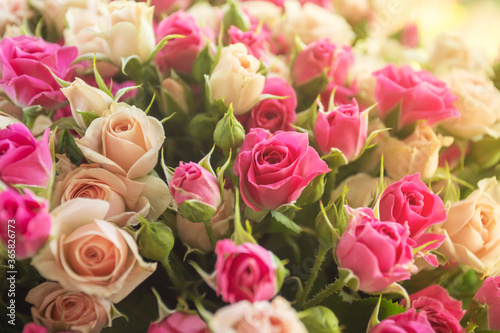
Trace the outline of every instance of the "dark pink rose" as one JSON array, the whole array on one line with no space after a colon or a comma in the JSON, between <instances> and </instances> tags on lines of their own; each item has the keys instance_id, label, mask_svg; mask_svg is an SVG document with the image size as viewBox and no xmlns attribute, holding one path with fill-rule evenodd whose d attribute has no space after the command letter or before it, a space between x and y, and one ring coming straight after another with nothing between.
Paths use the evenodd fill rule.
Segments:
<instances>
[{"instance_id":1,"label":"dark pink rose","mask_svg":"<svg viewBox=\"0 0 500 333\"><path fill-rule=\"evenodd\" d=\"M233 303L244 300L252 302L270 300L277 292L276 266L273 262L272 254L264 248L256 244L250 243L245 243L241 245L235 245L230 239L225 239L217 242L215 251L217 258L215 267L216 273L216 294L222 296L223 301Z\"/></svg>"},{"instance_id":2,"label":"dark pink rose","mask_svg":"<svg viewBox=\"0 0 500 333\"><path fill-rule=\"evenodd\" d=\"M413 266L413 257L411 248L408 243L409 229L399 224L388 222L382 222L375 218L372 210L368 208L349 210L352 215L346 230L342 235L337 246L336 254L340 267L351 270L359 279L359 290L372 293L382 291L393 283L411 278L410 270Z\"/></svg>"},{"instance_id":3,"label":"dark pink rose","mask_svg":"<svg viewBox=\"0 0 500 333\"><path fill-rule=\"evenodd\" d=\"M53 163L48 144L49 131L46 130L41 140L37 141L26 126L21 123L13 123L6 128L0 130L0 180L8 184L19 184L35 186L47 186L51 173Z\"/></svg>"},{"instance_id":4,"label":"dark pink rose","mask_svg":"<svg viewBox=\"0 0 500 333\"><path fill-rule=\"evenodd\" d=\"M485 279L482 285L476 293L473 299L481 304L487 306L488 316L488 329L493 330L500 330L500 276L496 277L489 277Z\"/></svg>"},{"instance_id":5,"label":"dark pink rose","mask_svg":"<svg viewBox=\"0 0 500 333\"><path fill-rule=\"evenodd\" d=\"M375 97L381 118L384 118L395 108L400 105L399 127L403 127L419 120L426 120L430 127L442 120L460 116L458 111L452 104L458 98L451 93L445 83L437 79L434 75L429 72L424 70L417 72L413 70L410 66L404 65L398 68L393 63L384 68L373 73L377 81L375 92Z\"/></svg>"},{"instance_id":6,"label":"dark pink rose","mask_svg":"<svg viewBox=\"0 0 500 333\"><path fill-rule=\"evenodd\" d=\"M359 156L366 142L367 136L367 117L360 111L356 100L351 104L340 105L328 112L318 112L316 123L314 129L314 133L319 150L325 155L331 152L331 148L336 148L343 152L349 162Z\"/></svg>"},{"instance_id":7,"label":"dark pink rose","mask_svg":"<svg viewBox=\"0 0 500 333\"><path fill-rule=\"evenodd\" d=\"M24 325L22 333L47 333L47 328L43 327L44 326L39 326L34 323L29 323L25 325Z\"/></svg>"},{"instance_id":8,"label":"dark pink rose","mask_svg":"<svg viewBox=\"0 0 500 333\"><path fill-rule=\"evenodd\" d=\"M370 333L436 333L428 320L425 312L418 312L414 309L410 309L403 313L396 315L391 316L383 320L378 324L374 326L370 329Z\"/></svg>"},{"instance_id":9,"label":"dark pink rose","mask_svg":"<svg viewBox=\"0 0 500 333\"><path fill-rule=\"evenodd\" d=\"M273 133L279 130L291 131L294 128L290 125L295 121L296 115L297 99L295 91L288 82L280 78L267 78L262 94L269 94L279 96L289 96L285 99L268 99L260 102L254 107L245 123L245 128L248 132L252 128L261 128L266 129Z\"/></svg>"},{"instance_id":10,"label":"dark pink rose","mask_svg":"<svg viewBox=\"0 0 500 333\"><path fill-rule=\"evenodd\" d=\"M258 59L262 59L266 54L267 50L267 46L266 37L264 33L257 33L251 30L244 32L234 26L231 26L228 31L229 39L231 44L239 43L243 43L247 48L249 53Z\"/></svg>"},{"instance_id":11,"label":"dark pink rose","mask_svg":"<svg viewBox=\"0 0 500 333\"><path fill-rule=\"evenodd\" d=\"M24 196L11 188L0 193L0 237L10 254L12 244L15 245L15 255L17 259L22 259L29 258L36 254L50 235L51 225L51 218L48 212L47 202L40 198L36 198L32 192L25 190Z\"/></svg>"},{"instance_id":12,"label":"dark pink rose","mask_svg":"<svg viewBox=\"0 0 500 333\"><path fill-rule=\"evenodd\" d=\"M167 317L159 323L151 323L148 329L147 333L209 333L210 331L205 323L199 316L187 313L175 312Z\"/></svg>"},{"instance_id":13,"label":"dark pink rose","mask_svg":"<svg viewBox=\"0 0 500 333\"><path fill-rule=\"evenodd\" d=\"M303 50L299 52L293 64L291 75L296 85L302 85L322 75L326 71L331 72L337 47L326 38L325 38L310 44Z\"/></svg>"},{"instance_id":14,"label":"dark pink rose","mask_svg":"<svg viewBox=\"0 0 500 333\"><path fill-rule=\"evenodd\" d=\"M169 185L170 191L174 200L177 205L181 205L185 200L193 200L201 202L217 209L221 202L221 195L218 182L215 176L209 171L198 164L193 162L186 163L180 162L178 167L176 168L172 179Z\"/></svg>"},{"instance_id":15,"label":"dark pink rose","mask_svg":"<svg viewBox=\"0 0 500 333\"><path fill-rule=\"evenodd\" d=\"M410 296L411 308L426 313L428 320L436 333L462 333L466 330L460 325L460 321L466 313L466 311L462 309L462 302L451 298L448 293L443 287L437 285L433 285L411 295ZM406 305L406 303L403 299L402 305Z\"/></svg>"},{"instance_id":16,"label":"dark pink rose","mask_svg":"<svg viewBox=\"0 0 500 333\"><path fill-rule=\"evenodd\" d=\"M173 69L178 72L191 75L193 65L198 54L204 47L206 43L206 39L212 39L212 34L210 30L200 28L193 17L189 14L183 11L179 11L162 20L159 24L156 31L157 38L157 42L161 41L166 36L176 34L184 36L184 38L180 38L169 40L166 46L157 53L155 60L161 71L165 72L169 69Z\"/></svg>"},{"instance_id":17,"label":"dark pink rose","mask_svg":"<svg viewBox=\"0 0 500 333\"><path fill-rule=\"evenodd\" d=\"M6 38L0 41L0 87L14 103L21 107L40 105L45 108L51 109L66 100L60 89L60 86L50 73L50 71L63 80L70 80L74 67L69 65L78 57L78 51L76 47L62 47L57 44L47 42L42 39L31 36L21 36L12 38Z\"/></svg>"},{"instance_id":18,"label":"dark pink rose","mask_svg":"<svg viewBox=\"0 0 500 333\"><path fill-rule=\"evenodd\" d=\"M317 176L329 172L327 164L321 160L318 154L309 144L307 133L285 132L278 131L272 135L269 131L254 127L246 136L235 162L234 169L235 175L239 177L240 190L244 201L248 206L257 211L264 209L270 210L297 200L306 186Z\"/></svg>"}]
</instances>

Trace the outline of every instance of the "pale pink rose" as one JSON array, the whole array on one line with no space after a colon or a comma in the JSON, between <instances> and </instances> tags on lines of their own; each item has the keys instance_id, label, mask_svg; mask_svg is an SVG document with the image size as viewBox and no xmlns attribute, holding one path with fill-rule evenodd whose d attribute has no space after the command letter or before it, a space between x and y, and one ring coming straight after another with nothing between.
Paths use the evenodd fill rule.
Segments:
<instances>
[{"instance_id":1,"label":"pale pink rose","mask_svg":"<svg viewBox=\"0 0 500 333\"><path fill-rule=\"evenodd\" d=\"M271 302L261 302L251 303L247 301L243 301L220 308L215 314L209 324L210 328L215 332L220 333L306 333L307 329L298 317L296 312L284 298L278 296Z\"/></svg>"},{"instance_id":2,"label":"pale pink rose","mask_svg":"<svg viewBox=\"0 0 500 333\"><path fill-rule=\"evenodd\" d=\"M434 333L436 332L428 320L425 312L418 312L414 309L410 309L403 313L396 315L391 316L383 320L378 324L374 326L370 329L369 333L392 333L396 332L401 333Z\"/></svg>"},{"instance_id":3,"label":"pale pink rose","mask_svg":"<svg viewBox=\"0 0 500 333\"><path fill-rule=\"evenodd\" d=\"M322 39L318 41L310 44L305 49L298 53L297 57L295 59L292 69L292 77L296 85L302 85L322 75L325 71L329 71L333 64L335 58L336 46L327 39Z\"/></svg>"},{"instance_id":4,"label":"pale pink rose","mask_svg":"<svg viewBox=\"0 0 500 333\"><path fill-rule=\"evenodd\" d=\"M372 209L364 208L350 211L351 215L346 231L342 235L337 245L336 254L339 263L339 267L351 270L359 280L359 289L366 292L373 293L381 291L395 282L410 279L413 262L412 250L408 242L409 228L396 223L382 222L375 218Z\"/></svg>"},{"instance_id":5,"label":"pale pink rose","mask_svg":"<svg viewBox=\"0 0 500 333\"><path fill-rule=\"evenodd\" d=\"M168 93L177 104L183 112L188 113L189 109L186 93L186 89L183 84L178 82L178 81L171 78L166 78L162 83L162 89Z\"/></svg>"},{"instance_id":6,"label":"pale pink rose","mask_svg":"<svg viewBox=\"0 0 500 333\"><path fill-rule=\"evenodd\" d=\"M353 100L353 104L346 104L337 106L333 110L326 112L319 111L314 129L314 135L320 151L325 155L331 152L331 148L337 148L344 154L348 161L356 159L364 148L367 138L368 125L367 116L360 111L356 100Z\"/></svg>"},{"instance_id":7,"label":"pale pink rose","mask_svg":"<svg viewBox=\"0 0 500 333\"><path fill-rule=\"evenodd\" d=\"M418 311L425 312L428 320L436 333L462 333L466 330L460 325L460 321L466 313L466 311L462 309L462 302L454 299L450 297L446 289L438 285L433 285L409 296L412 308ZM406 300L402 300L402 305L406 304Z\"/></svg>"},{"instance_id":8,"label":"pale pink rose","mask_svg":"<svg viewBox=\"0 0 500 333\"><path fill-rule=\"evenodd\" d=\"M267 99L258 103L251 111L246 121L244 121L244 126L248 132L252 128L262 128L268 130L273 133L279 130L290 131L294 130L292 125L296 117L297 99L295 91L289 83L280 78L268 78L265 83L262 93L278 96L285 96L285 99Z\"/></svg>"},{"instance_id":9,"label":"pale pink rose","mask_svg":"<svg viewBox=\"0 0 500 333\"><path fill-rule=\"evenodd\" d=\"M46 200L37 197L30 191L26 189L24 196L13 189L8 189L0 193L0 239L7 249L10 259L14 259L14 255L19 260L29 258L36 254L46 241L50 235L51 225L51 218L49 214ZM11 247L15 244L15 248Z\"/></svg>"},{"instance_id":10,"label":"pale pink rose","mask_svg":"<svg viewBox=\"0 0 500 333\"><path fill-rule=\"evenodd\" d=\"M40 141L35 140L29 129L23 124L19 122L11 124L4 129L0 129L0 149L2 153L0 156L0 180L8 184L20 184L34 186L45 186L48 184L53 164L48 144L49 132L47 129Z\"/></svg>"},{"instance_id":11,"label":"pale pink rose","mask_svg":"<svg viewBox=\"0 0 500 333\"><path fill-rule=\"evenodd\" d=\"M124 298L155 271L157 263L146 263L140 255L134 238L126 231L121 229L114 224L103 220L109 209L109 203L101 200L81 198L77 198L61 205L51 212L53 219L53 239L32 259L32 264L45 279L59 282L64 288L81 291L88 294L102 297L114 303L119 302Z\"/></svg>"},{"instance_id":12,"label":"pale pink rose","mask_svg":"<svg viewBox=\"0 0 500 333\"><path fill-rule=\"evenodd\" d=\"M349 207L354 208L368 207L371 203L377 191L378 184L381 178L377 177L373 177L365 173L358 173L347 178L336 187L332 192L330 198L336 198L342 194L346 185L349 189L346 195L346 202ZM388 185L394 181L390 178L384 175L384 183Z\"/></svg>"},{"instance_id":13,"label":"pale pink rose","mask_svg":"<svg viewBox=\"0 0 500 333\"><path fill-rule=\"evenodd\" d=\"M430 242L435 242L427 246L421 250L426 251L438 248L444 240L445 236L441 234L437 234L427 233L426 231L430 226L446 221L446 211L443 202L439 196L432 193L427 185L420 178L418 173L410 176L406 176L400 180L388 186L384 191L379 201L380 219L384 221L393 221L403 225L408 224L410 231L409 237L416 243L412 246L416 248L420 247ZM434 266L437 266L437 260L433 254L429 259Z\"/></svg>"},{"instance_id":14,"label":"pale pink rose","mask_svg":"<svg viewBox=\"0 0 500 333\"><path fill-rule=\"evenodd\" d=\"M167 317L159 323L151 323L148 329L147 333L208 333L210 332L206 324L199 316L187 313L175 312Z\"/></svg>"},{"instance_id":15,"label":"pale pink rose","mask_svg":"<svg viewBox=\"0 0 500 333\"><path fill-rule=\"evenodd\" d=\"M230 44L242 43L246 46L250 55L252 55L258 59L262 59L266 55L268 46L267 45L265 35L261 32L257 34L256 32L251 30L244 32L234 26L231 26L228 31L229 38Z\"/></svg>"},{"instance_id":16,"label":"pale pink rose","mask_svg":"<svg viewBox=\"0 0 500 333\"><path fill-rule=\"evenodd\" d=\"M403 45L409 48L417 48L419 44L419 33L417 25L413 23L408 23L404 28L401 33L400 40L402 45Z\"/></svg>"},{"instance_id":17,"label":"pale pink rose","mask_svg":"<svg viewBox=\"0 0 500 333\"><path fill-rule=\"evenodd\" d=\"M500 277L488 277L483 283L479 289L474 296L474 300L478 301L481 304L487 306L488 316L488 321L489 329L494 330L500 330L500 318L498 315L500 312Z\"/></svg>"},{"instance_id":18,"label":"pale pink rose","mask_svg":"<svg viewBox=\"0 0 500 333\"><path fill-rule=\"evenodd\" d=\"M132 179L146 175L157 165L158 152L164 142L164 130L160 121L153 117L147 116L142 110L124 103L113 103L108 114L93 121L88 128L83 138L74 140L87 159L97 163L109 171Z\"/></svg>"},{"instance_id":19,"label":"pale pink rose","mask_svg":"<svg viewBox=\"0 0 500 333\"><path fill-rule=\"evenodd\" d=\"M53 207L70 200L77 198L97 199L106 201L110 204L110 208L105 217L107 221L113 222L121 227L139 223L139 215L150 220L156 220L168 206L169 192L167 185L160 179L152 176L145 176L135 180L131 180L123 176L114 174L95 165L89 165L81 164L79 167L60 175L56 179L52 199Z\"/></svg>"},{"instance_id":20,"label":"pale pink rose","mask_svg":"<svg viewBox=\"0 0 500 333\"><path fill-rule=\"evenodd\" d=\"M25 325L24 325L22 333L47 333L47 328L43 327L44 326L39 326L34 323L30 323Z\"/></svg>"},{"instance_id":21,"label":"pale pink rose","mask_svg":"<svg viewBox=\"0 0 500 333\"><path fill-rule=\"evenodd\" d=\"M182 11L170 15L160 22L156 30L156 36L157 42L161 41L165 36L176 34L184 36L184 38L179 38L168 41L167 46L158 52L155 58L155 62L159 66L160 70L164 72L171 69L181 73L191 75L193 64L198 54L205 46L207 39L212 40L213 36L210 30L201 28L190 14Z\"/></svg>"},{"instance_id":22,"label":"pale pink rose","mask_svg":"<svg viewBox=\"0 0 500 333\"><path fill-rule=\"evenodd\" d=\"M31 309L32 316L35 323L42 325L52 331L64 331L98 333L106 326L111 326L112 316L111 318L112 305L110 302L95 296L91 296L79 291L67 290L57 283L51 282L46 282L30 290L26 297L26 302L33 305Z\"/></svg>"},{"instance_id":23,"label":"pale pink rose","mask_svg":"<svg viewBox=\"0 0 500 333\"><path fill-rule=\"evenodd\" d=\"M333 2L330 0L299 0L299 2L303 5L307 3L311 3L329 10L330 10L334 9L332 8Z\"/></svg>"},{"instance_id":24,"label":"pale pink rose","mask_svg":"<svg viewBox=\"0 0 500 333\"><path fill-rule=\"evenodd\" d=\"M233 303L244 300L254 302L266 300L270 300L277 292L276 265L273 261L272 253L257 244L247 243L237 245L228 239L217 241L215 252L217 256L217 261L215 265L216 277L216 291L218 296L222 296L223 301Z\"/></svg>"},{"instance_id":25,"label":"pale pink rose","mask_svg":"<svg viewBox=\"0 0 500 333\"><path fill-rule=\"evenodd\" d=\"M260 0L260 2L268 2L273 4L279 7L283 8L284 6L284 1L286 0ZM243 0L240 2L248 2L250 1L255 2L255 0Z\"/></svg>"},{"instance_id":26,"label":"pale pink rose","mask_svg":"<svg viewBox=\"0 0 500 333\"><path fill-rule=\"evenodd\" d=\"M259 211L266 209L275 209L282 205L294 202L299 198L304 188L317 176L329 172L327 164L321 160L318 154L309 144L307 133L285 132L279 131L273 134L260 128L254 128L247 134L234 164L234 174L239 177L240 188L244 202L254 210Z\"/></svg>"},{"instance_id":27,"label":"pale pink rose","mask_svg":"<svg viewBox=\"0 0 500 333\"><path fill-rule=\"evenodd\" d=\"M371 11L371 4L369 0L334 0L333 2L335 11L347 19L350 24L354 26L361 21L368 18ZM331 6L332 1L328 1ZM326 1L324 0L314 0L317 1Z\"/></svg>"},{"instance_id":28,"label":"pale pink rose","mask_svg":"<svg viewBox=\"0 0 500 333\"><path fill-rule=\"evenodd\" d=\"M50 71L63 80L69 80L75 67L70 65L78 55L78 50L74 47L62 47L57 44L47 42L42 39L31 36L21 36L12 38L6 38L0 41L0 87L13 102L21 107L25 107L37 105L50 109L65 101L59 85L52 75Z\"/></svg>"},{"instance_id":29,"label":"pale pink rose","mask_svg":"<svg viewBox=\"0 0 500 333\"><path fill-rule=\"evenodd\" d=\"M385 119L390 112L399 106L400 112L399 121L398 125L400 128L413 123L419 120L426 120L430 126L434 125L443 120L460 116L458 111L452 104L458 98L451 93L445 83L437 79L434 75L427 71L423 70L418 72L414 71L410 66L404 65L399 68L392 64L384 68L373 73L377 80L375 95L380 116Z\"/></svg>"},{"instance_id":30,"label":"pale pink rose","mask_svg":"<svg viewBox=\"0 0 500 333\"><path fill-rule=\"evenodd\" d=\"M4 36L3 35L8 25L21 26L24 18L31 18L32 12L29 7L27 0L5 0L0 2L0 36Z\"/></svg>"}]
</instances>

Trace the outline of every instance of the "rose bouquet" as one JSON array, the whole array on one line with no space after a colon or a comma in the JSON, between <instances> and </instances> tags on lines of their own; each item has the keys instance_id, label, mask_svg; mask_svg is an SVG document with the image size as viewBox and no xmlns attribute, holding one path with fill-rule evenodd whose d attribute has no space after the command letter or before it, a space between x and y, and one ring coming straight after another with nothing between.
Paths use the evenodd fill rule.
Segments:
<instances>
[{"instance_id":1,"label":"rose bouquet","mask_svg":"<svg viewBox=\"0 0 500 333\"><path fill-rule=\"evenodd\" d=\"M500 330L500 177L500 68L497 29L485 36L484 24L497 25L500 6L492 2L439 0L411 1L312 1L300 0L246 1L4 0L0 2L0 264L1 332L141 332L224 333L239 332L290 333L315 332L488 332Z\"/></svg>"}]
</instances>

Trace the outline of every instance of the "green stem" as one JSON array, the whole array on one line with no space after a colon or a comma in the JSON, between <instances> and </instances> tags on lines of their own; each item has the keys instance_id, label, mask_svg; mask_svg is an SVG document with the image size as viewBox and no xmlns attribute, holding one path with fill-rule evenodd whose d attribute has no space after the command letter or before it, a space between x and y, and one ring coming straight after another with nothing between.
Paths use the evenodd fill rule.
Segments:
<instances>
[{"instance_id":1,"label":"green stem","mask_svg":"<svg viewBox=\"0 0 500 333\"><path fill-rule=\"evenodd\" d=\"M466 329L466 333L470 333L474 331L477 326L478 325L474 324L471 320L471 323L470 321Z\"/></svg>"},{"instance_id":2,"label":"green stem","mask_svg":"<svg viewBox=\"0 0 500 333\"><path fill-rule=\"evenodd\" d=\"M212 248L215 249L216 243L216 239L215 235L213 231L212 224L210 220L208 220L203 222L204 225L210 241Z\"/></svg>"},{"instance_id":3,"label":"green stem","mask_svg":"<svg viewBox=\"0 0 500 333\"><path fill-rule=\"evenodd\" d=\"M297 301L297 305L301 308L306 299L309 294L316 279L327 252L327 250L320 248L316 257L316 260L310 275L309 276L304 289L302 293L300 295Z\"/></svg>"},{"instance_id":4,"label":"green stem","mask_svg":"<svg viewBox=\"0 0 500 333\"><path fill-rule=\"evenodd\" d=\"M306 302L305 303L303 307L303 308L307 308L312 307L318 305L324 301L327 298L342 289L345 285L347 281L346 278L339 277L334 283L330 284L323 290L311 299Z\"/></svg>"},{"instance_id":5,"label":"green stem","mask_svg":"<svg viewBox=\"0 0 500 333\"><path fill-rule=\"evenodd\" d=\"M169 258L168 257L163 260L162 261L161 263L164 267L170 279L178 291L183 290L184 290L184 285L182 281L177 274L175 274L170 264Z\"/></svg>"}]
</instances>

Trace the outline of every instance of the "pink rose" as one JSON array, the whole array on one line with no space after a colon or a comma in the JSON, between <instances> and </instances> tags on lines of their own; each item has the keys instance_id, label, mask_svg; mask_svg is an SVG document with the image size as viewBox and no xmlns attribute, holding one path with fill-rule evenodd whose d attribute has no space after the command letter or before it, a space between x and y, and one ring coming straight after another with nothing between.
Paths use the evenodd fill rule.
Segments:
<instances>
[{"instance_id":1,"label":"pink rose","mask_svg":"<svg viewBox=\"0 0 500 333\"><path fill-rule=\"evenodd\" d=\"M45 200L38 198L29 190L25 190L25 196L12 189L9 189L0 193L0 237L2 241L8 249L9 254L14 253L17 259L23 259L32 257L43 245L50 235L51 225L51 218L48 211L47 203ZM15 251L11 251L12 249L11 244L15 244ZM9 237L15 234L15 238Z\"/></svg>"},{"instance_id":2,"label":"pink rose","mask_svg":"<svg viewBox=\"0 0 500 333\"><path fill-rule=\"evenodd\" d=\"M193 17L189 14L182 11L179 11L163 19L159 24L156 31L157 38L157 42L161 41L164 37L173 34L183 35L185 37L168 41L167 45L157 53L155 60L161 71L164 72L171 68L178 72L190 75L192 71L193 64L198 54L204 47L206 42L205 38L212 39L212 34L210 30L200 28Z\"/></svg>"},{"instance_id":3,"label":"pink rose","mask_svg":"<svg viewBox=\"0 0 500 333\"><path fill-rule=\"evenodd\" d=\"M330 0L299 0L299 2L303 5L307 3L311 3L329 10L330 10L334 9L332 7L333 2Z\"/></svg>"},{"instance_id":4,"label":"pink rose","mask_svg":"<svg viewBox=\"0 0 500 333\"><path fill-rule=\"evenodd\" d=\"M443 287L437 285L433 285L411 295L410 296L411 308L426 313L428 320L436 333L462 333L466 330L460 325L460 321L466 313L466 311L462 309L462 302L451 298L448 293ZM404 305L407 303L403 300L402 304Z\"/></svg>"},{"instance_id":5,"label":"pink rose","mask_svg":"<svg viewBox=\"0 0 500 333\"><path fill-rule=\"evenodd\" d=\"M246 136L235 162L234 169L235 175L239 177L239 182L243 200L248 206L257 211L264 209L270 210L297 200L306 186L317 176L329 172L327 164L321 160L318 154L309 144L307 133L285 132L279 131L273 134L260 128L253 128Z\"/></svg>"},{"instance_id":6,"label":"pink rose","mask_svg":"<svg viewBox=\"0 0 500 333\"><path fill-rule=\"evenodd\" d=\"M180 162L178 167L176 168L172 179L169 185L172 196L175 202L178 206L187 200L193 200L201 202L217 209L221 202L221 195L219 185L217 179L212 173L196 163L192 162L186 163Z\"/></svg>"},{"instance_id":7,"label":"pink rose","mask_svg":"<svg viewBox=\"0 0 500 333\"><path fill-rule=\"evenodd\" d=\"M31 323L24 325L22 333L47 333L47 329L45 327L36 325L35 323Z\"/></svg>"},{"instance_id":8,"label":"pink rose","mask_svg":"<svg viewBox=\"0 0 500 333\"><path fill-rule=\"evenodd\" d=\"M6 128L0 130L0 167L0 180L8 184L20 184L34 186L45 186L48 184L53 163L48 144L49 130L45 131L43 137L40 141L36 141L28 128L23 123L13 123Z\"/></svg>"},{"instance_id":9,"label":"pink rose","mask_svg":"<svg viewBox=\"0 0 500 333\"><path fill-rule=\"evenodd\" d=\"M500 330L500 316L498 315L500 312L500 277L489 277L485 279L482 285L476 293L473 299L481 304L487 306L488 316L488 325L487 329L496 330Z\"/></svg>"},{"instance_id":10,"label":"pink rose","mask_svg":"<svg viewBox=\"0 0 500 333\"><path fill-rule=\"evenodd\" d=\"M399 126L400 128L419 120L426 120L430 127L442 120L450 118L459 117L460 113L452 104L458 98L451 93L445 83L437 79L434 75L429 72L424 70L416 72L410 67L405 65L398 68L393 64L373 73L376 78L377 82L375 90L375 98L378 104L379 112L382 118L386 118L393 109L400 105Z\"/></svg>"},{"instance_id":11,"label":"pink rose","mask_svg":"<svg viewBox=\"0 0 500 333\"><path fill-rule=\"evenodd\" d=\"M231 44L241 43L246 46L250 55L252 55L258 59L262 59L265 55L267 51L266 36L262 33L257 33L251 30L244 32L234 26L231 26L228 31L229 39Z\"/></svg>"},{"instance_id":12,"label":"pink rose","mask_svg":"<svg viewBox=\"0 0 500 333\"><path fill-rule=\"evenodd\" d=\"M366 292L373 293L383 290L395 282L410 279L413 260L412 250L408 243L409 230L398 223L382 222L375 218L372 210L368 208L363 209L351 210L352 216L345 231L342 235L337 245L336 254L340 267L351 270L359 280L359 289Z\"/></svg>"},{"instance_id":13,"label":"pink rose","mask_svg":"<svg viewBox=\"0 0 500 333\"><path fill-rule=\"evenodd\" d=\"M297 85L302 85L320 76L325 70L329 70L335 58L336 46L330 42L327 38L325 38L310 44L298 54L293 64L292 71L292 78Z\"/></svg>"},{"instance_id":14,"label":"pink rose","mask_svg":"<svg viewBox=\"0 0 500 333\"><path fill-rule=\"evenodd\" d=\"M294 121L296 117L297 98L294 90L288 82L280 78L268 78L265 83L262 93L280 96L289 96L285 99L267 99L260 102L253 108L245 124L246 131L257 127L266 129L273 133L279 130L294 130L291 125Z\"/></svg>"},{"instance_id":15,"label":"pink rose","mask_svg":"<svg viewBox=\"0 0 500 333\"><path fill-rule=\"evenodd\" d=\"M428 320L425 312L418 312L413 309L411 309L401 314L391 316L385 319L378 324L374 326L370 329L370 333L436 333L431 325Z\"/></svg>"},{"instance_id":16,"label":"pink rose","mask_svg":"<svg viewBox=\"0 0 500 333\"><path fill-rule=\"evenodd\" d=\"M190 6L193 1L191 0L150 0L150 6L154 6L155 8L154 14L156 18L160 18L160 19L168 14L173 12L177 10L186 10ZM147 0L140 0L144 2L147 2Z\"/></svg>"},{"instance_id":17,"label":"pink rose","mask_svg":"<svg viewBox=\"0 0 500 333\"><path fill-rule=\"evenodd\" d=\"M57 44L47 42L42 39L31 36L21 36L12 38L6 38L0 41L0 71L1 75L0 86L14 103L22 107L38 105L50 109L65 101L59 85L50 72L50 71L63 80L69 80L73 71L71 64L78 55L77 47L62 47Z\"/></svg>"},{"instance_id":18,"label":"pink rose","mask_svg":"<svg viewBox=\"0 0 500 333\"><path fill-rule=\"evenodd\" d=\"M445 235L426 233L424 232L432 225L437 224L445 221L447 216L442 199L430 191L426 184L420 180L420 175L417 173L412 175L406 176L402 179L388 186L385 190L380 200L380 219L384 221L392 221L400 223L402 225L408 224L410 232L409 236L415 243L414 247L419 247L433 241L436 242L427 246L423 250L427 251L438 248L444 241ZM437 260L433 254L428 258L434 266L437 266Z\"/></svg>"},{"instance_id":19,"label":"pink rose","mask_svg":"<svg viewBox=\"0 0 500 333\"><path fill-rule=\"evenodd\" d=\"M277 293L276 265L273 264L273 258L271 253L259 245L251 243L245 243L241 245L235 245L230 239L225 239L217 242L215 252L217 256L217 261L215 265L216 275L216 290L217 294L222 296L223 301L233 303L244 300L252 302L269 300Z\"/></svg>"},{"instance_id":20,"label":"pink rose","mask_svg":"<svg viewBox=\"0 0 500 333\"><path fill-rule=\"evenodd\" d=\"M151 323L148 329L147 333L208 333L210 332L206 324L199 316L187 313L175 312L167 317L159 323Z\"/></svg>"},{"instance_id":21,"label":"pink rose","mask_svg":"<svg viewBox=\"0 0 500 333\"><path fill-rule=\"evenodd\" d=\"M409 48L417 48L419 44L419 33L417 25L413 23L408 23L403 29L401 33L400 40L401 44Z\"/></svg>"},{"instance_id":22,"label":"pink rose","mask_svg":"<svg viewBox=\"0 0 500 333\"><path fill-rule=\"evenodd\" d=\"M338 106L328 112L318 112L316 123L314 129L314 133L319 150L325 155L331 152L331 148L337 148L344 154L347 160L351 161L359 156L364 147L366 142L368 129L367 118L360 110L356 100L353 100L353 104L347 104Z\"/></svg>"}]
</instances>

